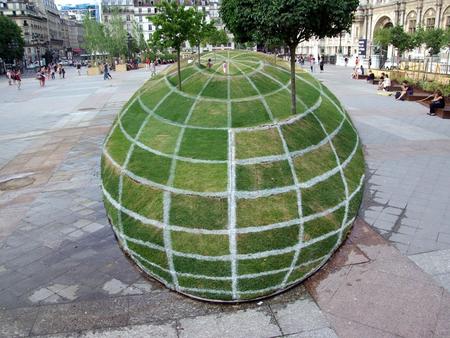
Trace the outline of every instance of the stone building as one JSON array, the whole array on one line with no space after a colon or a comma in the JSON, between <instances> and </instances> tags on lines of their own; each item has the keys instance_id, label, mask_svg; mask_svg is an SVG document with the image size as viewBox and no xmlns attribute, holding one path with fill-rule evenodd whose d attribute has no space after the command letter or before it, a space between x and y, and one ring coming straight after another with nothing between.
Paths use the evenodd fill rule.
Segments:
<instances>
[{"instance_id":1,"label":"stone building","mask_svg":"<svg viewBox=\"0 0 450 338\"><path fill-rule=\"evenodd\" d=\"M450 0L361 0L354 17L353 23L349 32L343 32L339 37L320 39L321 40L314 39L300 44L297 53L305 55L316 55L320 54L329 55L336 55L341 53L354 58L359 52L359 45L366 45L366 55L359 56L367 59L374 55L374 48L373 39L374 33L377 29L397 25L402 25L406 31L413 32L420 26L427 28L450 28ZM392 52L390 49L387 54L392 56Z\"/></svg>"}]
</instances>

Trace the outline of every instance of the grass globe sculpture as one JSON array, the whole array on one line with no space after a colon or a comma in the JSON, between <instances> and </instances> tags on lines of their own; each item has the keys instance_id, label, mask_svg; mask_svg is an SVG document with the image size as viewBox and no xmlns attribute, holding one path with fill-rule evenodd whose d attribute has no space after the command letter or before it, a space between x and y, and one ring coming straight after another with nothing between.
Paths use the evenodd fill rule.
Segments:
<instances>
[{"instance_id":1,"label":"grass globe sculpture","mask_svg":"<svg viewBox=\"0 0 450 338\"><path fill-rule=\"evenodd\" d=\"M261 298L281 291L305 279L325 263L345 238L360 205L364 170L364 161L357 133L338 101L326 88L306 73L297 74L298 113L292 116L290 109L290 73L285 67L273 64L263 55L247 52L224 52L204 56L205 63L208 58L217 60L210 69L196 64L185 64L182 68L182 91L177 90L177 77L175 67L147 82L126 105L116 120L105 142L102 160L102 177L105 206L114 230L123 249L144 272L178 292L202 299L234 302ZM227 73L222 72L224 60L228 66Z\"/></svg>"}]
</instances>

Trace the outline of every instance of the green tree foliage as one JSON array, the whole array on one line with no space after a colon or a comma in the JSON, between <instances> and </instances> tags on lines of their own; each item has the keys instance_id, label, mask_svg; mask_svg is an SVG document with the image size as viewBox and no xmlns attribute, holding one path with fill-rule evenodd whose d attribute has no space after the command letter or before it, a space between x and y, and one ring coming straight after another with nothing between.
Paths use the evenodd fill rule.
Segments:
<instances>
[{"instance_id":1,"label":"green tree foliage","mask_svg":"<svg viewBox=\"0 0 450 338\"><path fill-rule=\"evenodd\" d=\"M113 8L111 18L105 26L105 38L104 42L107 51L109 52L110 56L120 57L124 58L127 53L128 47L127 43L128 41L128 34L124 26L123 20L117 8Z\"/></svg>"},{"instance_id":2,"label":"green tree foliage","mask_svg":"<svg viewBox=\"0 0 450 338\"><path fill-rule=\"evenodd\" d=\"M388 47L391 42L391 29L389 28L380 28L382 29L377 29L374 33L373 40L376 45L383 51L387 50Z\"/></svg>"},{"instance_id":3,"label":"green tree foliage","mask_svg":"<svg viewBox=\"0 0 450 338\"><path fill-rule=\"evenodd\" d=\"M16 59L22 59L24 51L24 40L22 36L20 27L12 20L5 16L0 16L0 58L12 63Z\"/></svg>"},{"instance_id":4,"label":"green tree foliage","mask_svg":"<svg viewBox=\"0 0 450 338\"><path fill-rule=\"evenodd\" d=\"M135 21L133 21L133 27L132 34L133 40L135 43L134 50L132 51L137 52L139 52L148 51L148 47L149 48L144 36L143 31L140 25Z\"/></svg>"},{"instance_id":5,"label":"green tree foliage","mask_svg":"<svg viewBox=\"0 0 450 338\"><path fill-rule=\"evenodd\" d=\"M210 33L215 27L213 22L207 22L206 17L204 13L200 11L196 11L193 18L193 25L191 28L191 35L189 39L190 44L197 47L198 55L198 63L201 64L200 53L200 49L201 45L205 40Z\"/></svg>"},{"instance_id":6,"label":"green tree foliage","mask_svg":"<svg viewBox=\"0 0 450 338\"><path fill-rule=\"evenodd\" d=\"M174 1L169 2L163 1L157 5L158 13L148 18L155 24L156 29L152 36L154 43L164 48L170 47L176 50L177 57L178 86L181 91L181 80L180 59L181 47L184 42L190 40L192 33L192 29L195 25L194 24L196 13L194 9L186 9L184 5L181 5Z\"/></svg>"},{"instance_id":7,"label":"green tree foliage","mask_svg":"<svg viewBox=\"0 0 450 338\"><path fill-rule=\"evenodd\" d=\"M437 29L433 28L434 29L429 29L425 30L423 38L423 42L429 50L430 55L436 55L440 53L441 48L447 45L447 36L446 32L442 29L438 28Z\"/></svg>"},{"instance_id":8,"label":"green tree foliage","mask_svg":"<svg viewBox=\"0 0 450 338\"><path fill-rule=\"evenodd\" d=\"M409 34L405 32L402 26L398 25L390 29L391 43L398 51L398 56L401 56L404 52L413 48L414 46L413 47L412 35Z\"/></svg>"},{"instance_id":9,"label":"green tree foliage","mask_svg":"<svg viewBox=\"0 0 450 338\"><path fill-rule=\"evenodd\" d=\"M295 51L299 43L315 37L320 38L335 36L350 27L353 17L353 12L358 8L359 0L315 0L309 1L287 0L223 0L220 11L222 19L228 28L234 35L236 40L240 42L255 41L256 38L260 40L268 40L272 38L277 38L290 48L291 66L291 109L293 114L297 114L296 105L295 60ZM259 36L254 36L257 31Z\"/></svg>"},{"instance_id":10,"label":"green tree foliage","mask_svg":"<svg viewBox=\"0 0 450 338\"><path fill-rule=\"evenodd\" d=\"M103 25L90 17L89 15L85 15L83 19L84 39L83 48L87 50L91 55L91 61L94 62L96 58L96 54L99 52L103 52L105 47L105 34Z\"/></svg>"},{"instance_id":11,"label":"green tree foliage","mask_svg":"<svg viewBox=\"0 0 450 338\"><path fill-rule=\"evenodd\" d=\"M229 38L226 32L222 29L217 29L214 25L213 28L209 31L207 36L206 37L205 42L214 46L219 46L223 45L225 46L229 43Z\"/></svg>"}]
</instances>

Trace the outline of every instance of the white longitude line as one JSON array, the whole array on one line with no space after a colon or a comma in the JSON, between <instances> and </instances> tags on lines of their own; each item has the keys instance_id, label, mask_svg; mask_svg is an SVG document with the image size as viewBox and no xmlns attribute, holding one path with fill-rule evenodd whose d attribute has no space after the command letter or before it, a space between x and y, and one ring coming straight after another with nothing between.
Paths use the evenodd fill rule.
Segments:
<instances>
[{"instance_id":1,"label":"white longitude line","mask_svg":"<svg viewBox=\"0 0 450 338\"><path fill-rule=\"evenodd\" d=\"M169 268L173 281L174 286L177 291L180 287L179 285L177 273L174 266L173 258L173 254L170 225L171 192L164 191L163 196L163 215L164 229L163 233L164 245L166 249L166 254ZM174 156L178 156L181 146L181 144L186 128L181 128L173 155L174 157L171 162L169 176L166 186L172 187L174 183L177 160ZM184 122L184 126L188 123L192 115L196 105L205 89L214 76L210 74L210 76L203 86L201 90L192 105Z\"/></svg>"}]
</instances>

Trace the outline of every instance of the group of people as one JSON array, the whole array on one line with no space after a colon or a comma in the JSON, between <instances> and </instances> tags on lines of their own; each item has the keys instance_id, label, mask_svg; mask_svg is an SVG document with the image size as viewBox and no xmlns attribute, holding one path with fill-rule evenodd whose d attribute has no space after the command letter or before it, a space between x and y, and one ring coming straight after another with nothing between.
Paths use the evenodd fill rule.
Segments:
<instances>
[{"instance_id":1,"label":"group of people","mask_svg":"<svg viewBox=\"0 0 450 338\"><path fill-rule=\"evenodd\" d=\"M65 77L66 71L63 65L61 64L52 63L47 66L43 66L39 68L36 74L36 78L39 82L41 87L45 87L45 81L50 79L55 80L56 76L56 74L58 74L60 79L65 79Z\"/></svg>"},{"instance_id":2,"label":"group of people","mask_svg":"<svg viewBox=\"0 0 450 338\"><path fill-rule=\"evenodd\" d=\"M8 77L8 82L10 86L15 85L17 85L17 88L20 89L21 87L21 74L20 69L16 68L18 69L8 69L6 73L7 79Z\"/></svg>"}]
</instances>

